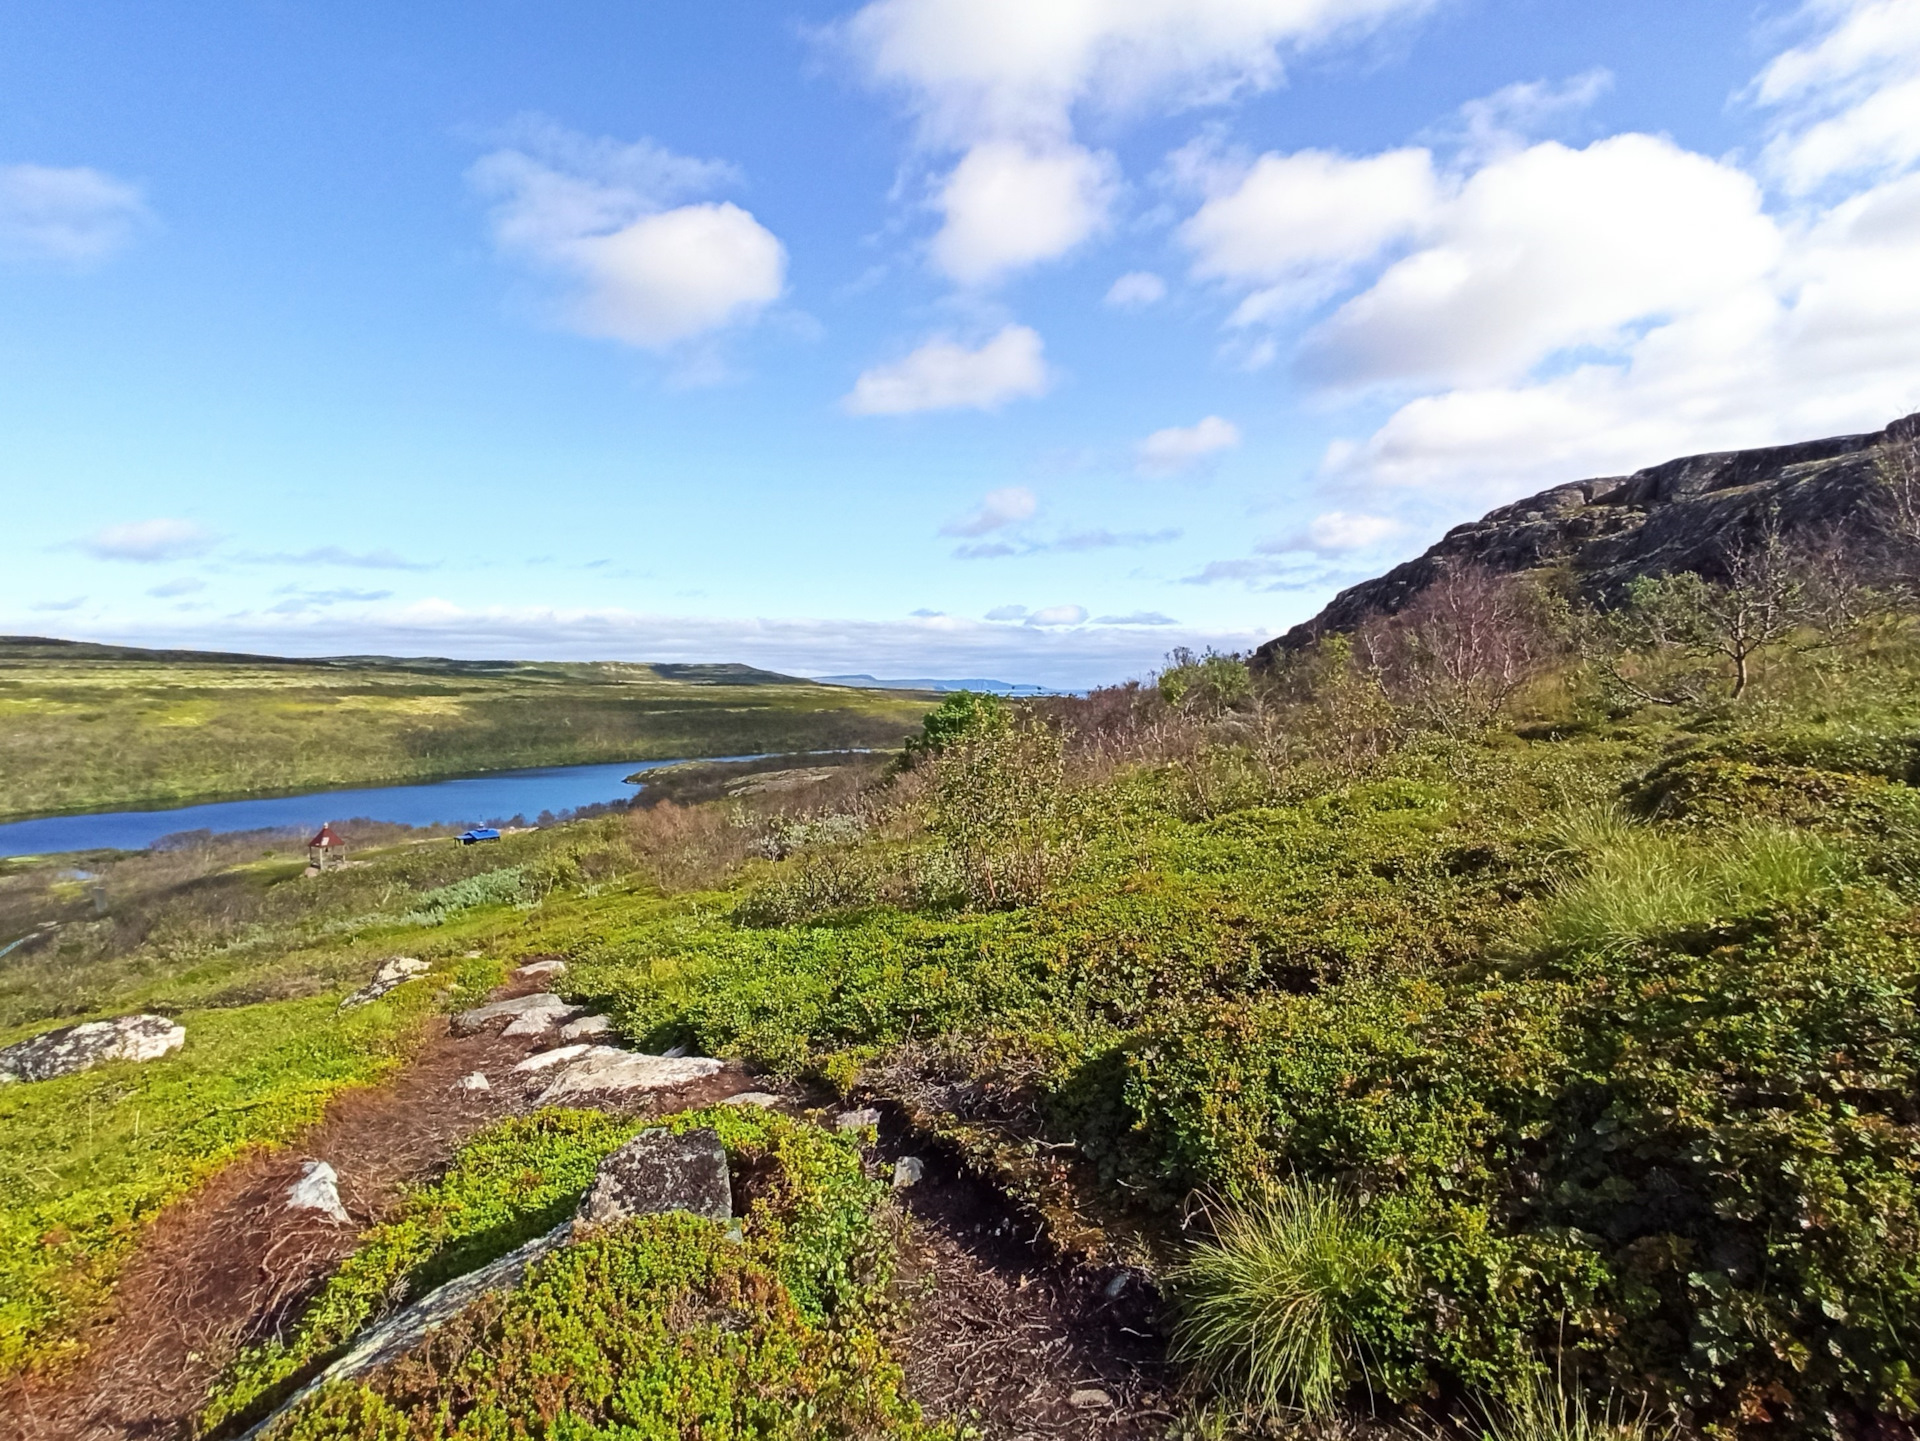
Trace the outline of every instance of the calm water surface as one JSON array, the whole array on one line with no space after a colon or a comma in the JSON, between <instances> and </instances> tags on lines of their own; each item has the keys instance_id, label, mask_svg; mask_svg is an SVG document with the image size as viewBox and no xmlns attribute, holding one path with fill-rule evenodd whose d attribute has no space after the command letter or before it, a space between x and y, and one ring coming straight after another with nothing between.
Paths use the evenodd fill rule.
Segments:
<instances>
[{"instance_id":1,"label":"calm water surface","mask_svg":"<svg viewBox=\"0 0 1920 1441\"><path fill-rule=\"evenodd\" d=\"M326 822L362 818L419 826L439 824L469 825L628 799L641 788L624 779L634 773L679 763L675 759L528 769L407 786L330 790L296 796L203 804L168 810L115 812L42 818L0 825L0 858L102 848L139 850L172 833L201 830L226 832L297 827L314 833ZM753 757L724 757L711 759L744 760Z\"/></svg>"}]
</instances>

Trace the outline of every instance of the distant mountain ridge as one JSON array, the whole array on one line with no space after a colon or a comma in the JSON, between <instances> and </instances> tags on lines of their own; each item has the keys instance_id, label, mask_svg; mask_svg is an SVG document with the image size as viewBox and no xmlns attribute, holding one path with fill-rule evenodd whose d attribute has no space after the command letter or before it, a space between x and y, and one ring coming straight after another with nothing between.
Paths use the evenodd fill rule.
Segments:
<instances>
[{"instance_id":1,"label":"distant mountain ridge","mask_svg":"<svg viewBox=\"0 0 1920 1441\"><path fill-rule=\"evenodd\" d=\"M1894 422L1881 431L1749 450L1702 454L1673 460L1621 477L1604 477L1562 484L1456 527L1419 557L1340 592L1320 613L1257 649L1258 662L1303 647L1325 634L1349 632L1376 618L1398 613L1450 569L1471 567L1503 575L1554 565L1568 565L1582 594L1598 600L1618 594L1636 577L1692 570L1713 577L1730 545L1755 534L1771 516L1787 538L1829 534L1866 535L1874 527L1881 461L1891 446L1920 444L1919 412Z\"/></svg>"},{"instance_id":2,"label":"distant mountain ridge","mask_svg":"<svg viewBox=\"0 0 1920 1441\"><path fill-rule=\"evenodd\" d=\"M956 679L877 679L869 674L814 676L816 683L863 688L913 690L948 692L964 690L988 694L1025 697L1058 694L1050 688L1026 683L1011 683L994 679L978 678Z\"/></svg>"}]
</instances>

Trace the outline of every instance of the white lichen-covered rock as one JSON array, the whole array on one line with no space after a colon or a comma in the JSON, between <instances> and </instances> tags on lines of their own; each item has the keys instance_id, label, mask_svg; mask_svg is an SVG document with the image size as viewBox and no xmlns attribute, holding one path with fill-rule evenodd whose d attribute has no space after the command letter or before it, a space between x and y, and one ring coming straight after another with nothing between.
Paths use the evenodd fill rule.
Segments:
<instances>
[{"instance_id":1,"label":"white lichen-covered rock","mask_svg":"<svg viewBox=\"0 0 1920 1441\"><path fill-rule=\"evenodd\" d=\"M547 1016L546 1021L534 1023L543 1031L580 1015L581 1008L574 1007L550 993L541 992L492 1003L459 1013L453 1017L449 1027L455 1036L475 1035L501 1020L517 1022L529 1016Z\"/></svg>"},{"instance_id":2,"label":"white lichen-covered rock","mask_svg":"<svg viewBox=\"0 0 1920 1441\"><path fill-rule=\"evenodd\" d=\"M582 1008L563 1006L556 1008L542 1008L530 1010L514 1018L501 1032L503 1038L542 1036L549 1034L582 1012Z\"/></svg>"},{"instance_id":3,"label":"white lichen-covered rock","mask_svg":"<svg viewBox=\"0 0 1920 1441\"><path fill-rule=\"evenodd\" d=\"M517 979L548 979L566 974L568 967L565 961L557 959L528 963L517 968L513 973Z\"/></svg>"},{"instance_id":4,"label":"white lichen-covered rock","mask_svg":"<svg viewBox=\"0 0 1920 1441\"><path fill-rule=\"evenodd\" d=\"M906 1189L922 1181L925 1175L925 1164L919 1157L906 1156L898 1159L895 1164L892 1179L893 1189Z\"/></svg>"},{"instance_id":5,"label":"white lichen-covered rock","mask_svg":"<svg viewBox=\"0 0 1920 1441\"><path fill-rule=\"evenodd\" d=\"M341 1001L340 1010L351 1009L368 1003L381 997L408 981L428 972L432 968L428 962L414 957L396 956L382 963L368 984Z\"/></svg>"},{"instance_id":6,"label":"white lichen-covered rock","mask_svg":"<svg viewBox=\"0 0 1920 1441\"><path fill-rule=\"evenodd\" d=\"M682 1211L724 1222L732 1217L732 1192L726 1152L713 1130L698 1130L676 1135L660 1128L642 1132L601 1162L594 1181L582 1199L577 1215L581 1222L605 1224L645 1215Z\"/></svg>"},{"instance_id":7,"label":"white lichen-covered rock","mask_svg":"<svg viewBox=\"0 0 1920 1441\"><path fill-rule=\"evenodd\" d=\"M560 1030L560 1038L566 1042L592 1039L612 1034L613 1024L609 1016L598 1014L590 1014L566 1023Z\"/></svg>"},{"instance_id":8,"label":"white lichen-covered rock","mask_svg":"<svg viewBox=\"0 0 1920 1441\"><path fill-rule=\"evenodd\" d=\"M455 1089L466 1092L483 1093L492 1090L489 1078L482 1072L476 1071L465 1076L455 1083Z\"/></svg>"},{"instance_id":9,"label":"white lichen-covered rock","mask_svg":"<svg viewBox=\"0 0 1920 1441\"><path fill-rule=\"evenodd\" d=\"M80 1072L110 1061L153 1061L181 1048L187 1035L183 1026L163 1016L141 1014L100 1021L88 1022L47 1032L0 1050L0 1082L45 1080Z\"/></svg>"},{"instance_id":10,"label":"white lichen-covered rock","mask_svg":"<svg viewBox=\"0 0 1920 1441\"><path fill-rule=\"evenodd\" d=\"M725 1098L721 1104L740 1106L748 1106L765 1109L778 1105L781 1098L773 1093L761 1091L747 1091Z\"/></svg>"},{"instance_id":11,"label":"white lichen-covered rock","mask_svg":"<svg viewBox=\"0 0 1920 1441\"><path fill-rule=\"evenodd\" d=\"M309 1161L304 1165L300 1178L287 1190L287 1209L316 1211L341 1224L351 1224L351 1219L339 1198L337 1173L329 1163L322 1161Z\"/></svg>"},{"instance_id":12,"label":"white lichen-covered rock","mask_svg":"<svg viewBox=\"0 0 1920 1441\"><path fill-rule=\"evenodd\" d=\"M526 1074L542 1071L578 1059L594 1049L590 1043L580 1042L535 1053L516 1064L513 1068L515 1074Z\"/></svg>"},{"instance_id":13,"label":"white lichen-covered rock","mask_svg":"<svg viewBox=\"0 0 1920 1441\"><path fill-rule=\"evenodd\" d=\"M878 1110L873 1108L862 1108L841 1113L835 1120L835 1128L843 1132L877 1128L880 1118Z\"/></svg>"},{"instance_id":14,"label":"white lichen-covered rock","mask_svg":"<svg viewBox=\"0 0 1920 1441\"><path fill-rule=\"evenodd\" d=\"M560 1068L557 1077L538 1098L538 1105L552 1104L568 1098L601 1095L612 1096L666 1089L710 1076L722 1069L723 1062L710 1058L653 1056L605 1046L592 1046Z\"/></svg>"}]
</instances>

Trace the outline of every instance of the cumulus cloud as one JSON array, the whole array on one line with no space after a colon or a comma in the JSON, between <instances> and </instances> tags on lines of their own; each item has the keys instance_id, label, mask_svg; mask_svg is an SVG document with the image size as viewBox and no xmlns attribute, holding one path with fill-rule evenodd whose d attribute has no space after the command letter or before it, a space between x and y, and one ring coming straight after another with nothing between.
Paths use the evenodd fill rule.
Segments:
<instances>
[{"instance_id":1,"label":"cumulus cloud","mask_svg":"<svg viewBox=\"0 0 1920 1441\"><path fill-rule=\"evenodd\" d=\"M1120 276L1111 286L1105 297L1104 303L1111 307L1123 309L1137 309L1155 304L1166 296L1167 288L1163 278L1151 272L1137 271Z\"/></svg>"},{"instance_id":2,"label":"cumulus cloud","mask_svg":"<svg viewBox=\"0 0 1920 1441\"><path fill-rule=\"evenodd\" d=\"M755 318L784 291L787 259L784 247L752 214L732 202L686 201L738 178L730 166L676 155L646 139L630 144L574 134L545 120L522 121L513 144L484 156L468 173L473 186L494 201L491 227L500 252L565 281L569 292L557 307L557 319L575 332L658 350Z\"/></svg>"},{"instance_id":3,"label":"cumulus cloud","mask_svg":"<svg viewBox=\"0 0 1920 1441\"><path fill-rule=\"evenodd\" d=\"M949 522L941 528L941 535L964 537L977 537L1029 519L1037 512L1039 502L1031 490L1016 486L997 489L988 493L977 508L966 516Z\"/></svg>"},{"instance_id":4,"label":"cumulus cloud","mask_svg":"<svg viewBox=\"0 0 1920 1441\"><path fill-rule=\"evenodd\" d=\"M1516 127L1579 104L1598 81L1499 95L1468 109L1468 140L1444 164L1416 146L1369 157L1269 156L1220 179L1182 233L1204 274L1241 298L1231 321L1261 328L1263 346L1293 341L1296 371L1336 400L1390 401L1387 419L1327 449L1322 482L1382 503L1392 487L1416 487L1438 508L1485 504L1585 475L1618 473L1675 455L1876 428L1920 404L1920 145L1795 149L1829 120L1878 114L1876 104L1905 104L1910 8L1868 0L1825 0L1808 14L1822 30L1763 69L1751 97L1775 118L1774 143L1755 165L1693 153L1663 137L1625 132L1581 146L1519 138ZM1304 226L1287 198L1344 185L1378 196L1389 170L1356 168L1400 166L1393 200L1359 208L1372 222L1345 236ZM1289 314L1304 285L1313 309ZM1769 177L1790 193L1769 199Z\"/></svg>"},{"instance_id":5,"label":"cumulus cloud","mask_svg":"<svg viewBox=\"0 0 1920 1441\"><path fill-rule=\"evenodd\" d=\"M1920 160L1920 10L1909 0L1818 0L1804 8L1807 17L1827 26L1812 42L1784 51L1766 66L1752 86L1753 99L1777 113L1775 132L1764 155L1768 169L1791 193L1806 194L1839 177L1884 178Z\"/></svg>"},{"instance_id":6,"label":"cumulus cloud","mask_svg":"<svg viewBox=\"0 0 1920 1441\"><path fill-rule=\"evenodd\" d=\"M97 559L149 563L178 560L204 554L216 541L218 536L199 524L181 519L155 518L105 527L79 542L80 548Z\"/></svg>"},{"instance_id":7,"label":"cumulus cloud","mask_svg":"<svg viewBox=\"0 0 1920 1441\"><path fill-rule=\"evenodd\" d=\"M0 260L52 263L80 267L98 263L126 247L153 218L138 187L89 167L64 168L23 163L0 166Z\"/></svg>"},{"instance_id":8,"label":"cumulus cloud","mask_svg":"<svg viewBox=\"0 0 1920 1441\"><path fill-rule=\"evenodd\" d=\"M1125 4L1067 3L1036 7L1028 0L871 0L836 31L875 84L902 95L917 120L923 149L963 157L936 190L946 221L931 250L936 266L964 283L977 285L1062 254L1103 228L1117 192L1113 162L1074 141L1074 112L1091 107L1109 115L1217 103L1280 83L1290 54L1427 8L1431 0L1131 0Z\"/></svg>"},{"instance_id":9,"label":"cumulus cloud","mask_svg":"<svg viewBox=\"0 0 1920 1441\"><path fill-rule=\"evenodd\" d=\"M1218 189L1180 229L1178 238L1193 253L1195 277L1255 286L1234 314L1235 324L1271 319L1326 298L1336 285L1391 243L1432 222L1442 191L1428 150L1402 149L1371 157L1352 158L1318 150L1260 156L1230 187Z\"/></svg>"},{"instance_id":10,"label":"cumulus cloud","mask_svg":"<svg viewBox=\"0 0 1920 1441\"><path fill-rule=\"evenodd\" d=\"M940 271L965 285L988 285L1019 269L1064 255L1103 227L1115 185L1112 159L1071 144L1035 149L1017 141L993 141L972 147L942 185L937 202L945 221L932 243L931 254Z\"/></svg>"},{"instance_id":11,"label":"cumulus cloud","mask_svg":"<svg viewBox=\"0 0 1920 1441\"><path fill-rule=\"evenodd\" d=\"M1261 543L1255 550L1265 554L1311 553L1325 555L1368 549L1403 532L1405 527L1402 522L1392 517L1335 510L1317 516L1302 530L1280 539Z\"/></svg>"},{"instance_id":12,"label":"cumulus cloud","mask_svg":"<svg viewBox=\"0 0 1920 1441\"><path fill-rule=\"evenodd\" d=\"M1226 450L1237 446L1241 439L1240 431L1233 423L1217 416L1207 416L1192 426L1163 428L1147 436L1136 446L1136 464L1141 473L1152 476L1168 476L1190 471Z\"/></svg>"},{"instance_id":13,"label":"cumulus cloud","mask_svg":"<svg viewBox=\"0 0 1920 1441\"><path fill-rule=\"evenodd\" d=\"M1044 358L1044 345L1038 333L1026 326L1010 324L974 350L947 338L931 340L899 361L863 371L842 406L853 415L898 415L932 410L969 408L994 411L1012 399L1041 397L1049 389L1051 379Z\"/></svg>"}]
</instances>

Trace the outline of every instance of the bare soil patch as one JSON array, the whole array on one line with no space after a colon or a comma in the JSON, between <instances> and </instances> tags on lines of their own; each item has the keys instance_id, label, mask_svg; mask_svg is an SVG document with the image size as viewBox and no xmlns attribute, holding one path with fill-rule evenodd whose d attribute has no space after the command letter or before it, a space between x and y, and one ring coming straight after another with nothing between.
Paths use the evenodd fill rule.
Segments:
<instances>
[{"instance_id":1,"label":"bare soil patch","mask_svg":"<svg viewBox=\"0 0 1920 1441\"><path fill-rule=\"evenodd\" d=\"M924 1179L899 1193L906 1216L898 1290L909 1311L898 1348L912 1395L933 1418L966 1421L988 1438L1092 1437L1123 1441L1162 1435L1174 1414L1156 1296L1143 1279L1122 1270L1079 1267L1053 1250L1035 1222L1010 1205L1001 1191L967 1171L952 1153L921 1140L907 1140L890 1124L883 1132L881 1151L889 1160L910 1152L926 1164Z\"/></svg>"}]
</instances>

